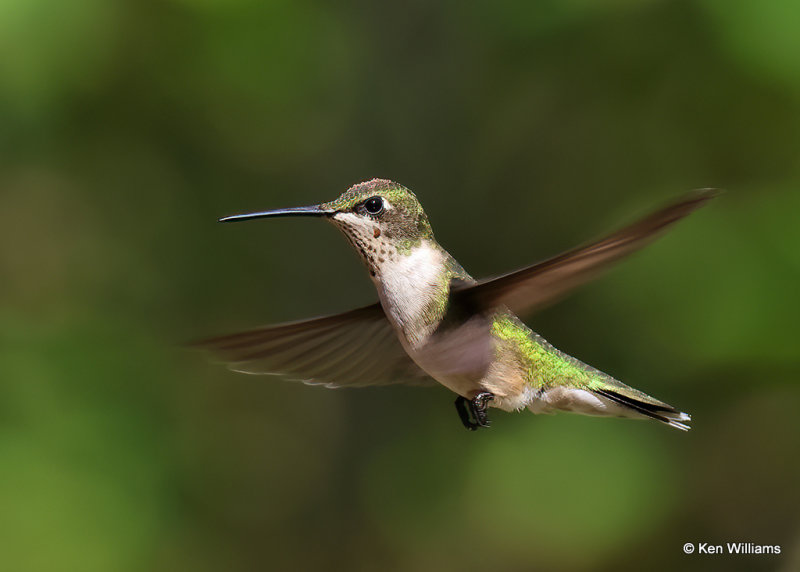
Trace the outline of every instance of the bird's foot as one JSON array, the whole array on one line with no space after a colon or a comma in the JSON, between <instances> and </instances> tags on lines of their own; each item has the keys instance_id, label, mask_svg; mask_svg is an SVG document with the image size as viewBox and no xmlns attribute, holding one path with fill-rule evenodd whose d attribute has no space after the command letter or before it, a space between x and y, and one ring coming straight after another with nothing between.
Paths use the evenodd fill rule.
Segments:
<instances>
[{"instance_id":1,"label":"bird's foot","mask_svg":"<svg viewBox=\"0 0 800 572\"><path fill-rule=\"evenodd\" d=\"M480 427L489 427L491 423L488 418L487 412L489 402L493 400L494 394L490 392L481 392L474 397L470 402L470 408L476 424Z\"/></svg>"},{"instance_id":2,"label":"bird's foot","mask_svg":"<svg viewBox=\"0 0 800 572\"><path fill-rule=\"evenodd\" d=\"M476 430L478 426L471 421L469 412L467 407L471 402L462 396L458 396L454 402L460 419L465 428L472 431Z\"/></svg>"},{"instance_id":3,"label":"bird's foot","mask_svg":"<svg viewBox=\"0 0 800 572\"><path fill-rule=\"evenodd\" d=\"M466 429L473 431L481 427L488 428L491 423L488 418L487 414L488 404L495 396L490 392L480 392L470 400L460 396L455 400L455 404L459 417Z\"/></svg>"}]
</instances>

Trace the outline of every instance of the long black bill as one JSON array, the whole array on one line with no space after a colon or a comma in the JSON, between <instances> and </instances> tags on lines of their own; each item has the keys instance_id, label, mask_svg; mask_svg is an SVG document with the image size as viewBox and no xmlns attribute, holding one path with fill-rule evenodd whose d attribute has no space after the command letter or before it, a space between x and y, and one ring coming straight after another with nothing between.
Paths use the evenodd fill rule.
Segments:
<instances>
[{"instance_id":1,"label":"long black bill","mask_svg":"<svg viewBox=\"0 0 800 572\"><path fill-rule=\"evenodd\" d=\"M293 207L260 212L232 215L221 218L218 222L232 222L262 218L273 217L300 216L330 216L336 211L323 209L317 205L303 207Z\"/></svg>"}]
</instances>

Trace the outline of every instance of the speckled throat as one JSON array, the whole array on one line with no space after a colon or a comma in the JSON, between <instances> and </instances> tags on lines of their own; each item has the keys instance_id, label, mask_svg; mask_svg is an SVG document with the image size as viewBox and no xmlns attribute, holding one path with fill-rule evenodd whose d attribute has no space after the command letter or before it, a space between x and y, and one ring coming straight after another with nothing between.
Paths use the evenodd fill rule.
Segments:
<instances>
[{"instance_id":1,"label":"speckled throat","mask_svg":"<svg viewBox=\"0 0 800 572\"><path fill-rule=\"evenodd\" d=\"M331 220L345 235L363 260L378 291L381 302L388 317L400 334L406 346L410 349L419 348L436 329L446 313L450 280L454 275L453 270L457 265L432 237L417 240L403 239L400 243L376 221L369 222L348 213L338 213Z\"/></svg>"},{"instance_id":2,"label":"speckled throat","mask_svg":"<svg viewBox=\"0 0 800 572\"><path fill-rule=\"evenodd\" d=\"M369 271L371 276L375 277L381 274L387 263L391 263L400 256L400 250L386 234L377 221L365 221L361 218L351 213L338 213L332 217L333 224L340 229L350 243L359 254Z\"/></svg>"}]
</instances>

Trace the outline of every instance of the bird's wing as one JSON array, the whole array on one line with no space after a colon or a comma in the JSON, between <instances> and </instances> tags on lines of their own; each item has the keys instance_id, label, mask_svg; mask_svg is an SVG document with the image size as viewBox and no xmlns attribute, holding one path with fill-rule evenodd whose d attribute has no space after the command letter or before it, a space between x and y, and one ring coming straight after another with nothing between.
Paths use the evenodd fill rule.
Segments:
<instances>
[{"instance_id":1,"label":"bird's wing","mask_svg":"<svg viewBox=\"0 0 800 572\"><path fill-rule=\"evenodd\" d=\"M195 342L192 346L212 351L233 370L246 373L279 375L288 379L335 388L406 383L420 385L436 383L407 356L380 305L376 304L342 313L306 320L263 327L249 331Z\"/></svg>"},{"instance_id":2,"label":"bird's wing","mask_svg":"<svg viewBox=\"0 0 800 572\"><path fill-rule=\"evenodd\" d=\"M475 310L505 306L515 312L529 312L543 307L555 301L573 289L590 280L613 263L647 245L666 229L720 193L714 189L702 189L690 192L681 199L624 228L588 245L574 249L533 265L499 277L485 279L473 284L462 284L454 288L453 295L463 303Z\"/></svg>"}]
</instances>

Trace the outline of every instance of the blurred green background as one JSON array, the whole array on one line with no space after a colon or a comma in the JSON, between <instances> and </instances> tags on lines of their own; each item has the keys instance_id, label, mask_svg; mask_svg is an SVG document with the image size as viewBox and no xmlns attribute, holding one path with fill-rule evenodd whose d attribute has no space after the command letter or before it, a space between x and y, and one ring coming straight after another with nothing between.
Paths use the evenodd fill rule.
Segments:
<instances>
[{"instance_id":1,"label":"blurred green background","mask_svg":"<svg viewBox=\"0 0 800 572\"><path fill-rule=\"evenodd\" d=\"M0 537L3 569L18 571L475 570L800 570L800 303L800 8L795 1L576 0L409 3L224 0L1 0L0 15ZM460 426L447 390L398 387L336 391L235 374L181 347L186 340L370 304L376 296L356 256L332 226L304 219L219 226L216 217L241 211L317 203L371 177L393 178L417 192L441 241L474 276L500 273L541 259L617 227L693 187L723 187L729 192L676 227L668 236L568 299L526 321L558 347L694 415L694 429L686 435L649 422L494 412L492 430L469 434ZM782 555L738 557L683 555L683 542L780 544Z\"/></svg>"}]
</instances>

